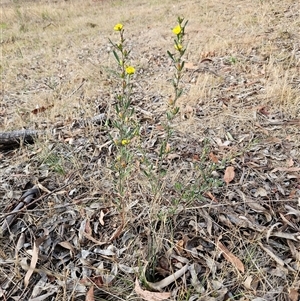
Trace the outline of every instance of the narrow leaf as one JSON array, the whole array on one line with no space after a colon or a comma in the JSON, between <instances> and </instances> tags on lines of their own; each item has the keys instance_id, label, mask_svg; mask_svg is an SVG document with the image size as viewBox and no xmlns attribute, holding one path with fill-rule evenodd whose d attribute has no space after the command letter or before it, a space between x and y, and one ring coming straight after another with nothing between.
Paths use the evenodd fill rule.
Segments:
<instances>
[{"instance_id":1,"label":"narrow leaf","mask_svg":"<svg viewBox=\"0 0 300 301\"><path fill-rule=\"evenodd\" d=\"M167 53L173 62L175 62L173 55L173 54L170 53L170 51L167 51Z\"/></svg>"},{"instance_id":2,"label":"narrow leaf","mask_svg":"<svg viewBox=\"0 0 300 301\"><path fill-rule=\"evenodd\" d=\"M95 301L94 294L94 286L92 285L86 295L85 301Z\"/></svg>"},{"instance_id":3,"label":"narrow leaf","mask_svg":"<svg viewBox=\"0 0 300 301\"><path fill-rule=\"evenodd\" d=\"M119 65L120 65L120 60L118 55L114 49L113 52L113 53Z\"/></svg>"},{"instance_id":4,"label":"narrow leaf","mask_svg":"<svg viewBox=\"0 0 300 301\"><path fill-rule=\"evenodd\" d=\"M44 242L48 235L48 233L45 234L45 235L35 240L34 243L32 254L32 258L31 261L30 266L25 276L24 281L24 286L27 287L29 283L29 281L36 267L37 261L38 261L39 251L39 246Z\"/></svg>"},{"instance_id":5,"label":"narrow leaf","mask_svg":"<svg viewBox=\"0 0 300 301\"><path fill-rule=\"evenodd\" d=\"M244 266L240 259L238 258L233 254L220 242L219 243L218 241L217 246L223 253L222 253L225 259L234 265L240 272L244 273Z\"/></svg>"}]
</instances>

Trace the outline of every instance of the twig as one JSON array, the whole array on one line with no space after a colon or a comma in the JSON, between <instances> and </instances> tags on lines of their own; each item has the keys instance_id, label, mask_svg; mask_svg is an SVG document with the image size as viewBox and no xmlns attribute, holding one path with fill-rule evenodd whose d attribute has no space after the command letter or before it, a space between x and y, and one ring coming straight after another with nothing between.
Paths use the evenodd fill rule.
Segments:
<instances>
[{"instance_id":1,"label":"twig","mask_svg":"<svg viewBox=\"0 0 300 301\"><path fill-rule=\"evenodd\" d=\"M22 213L26 210L28 206L31 206L43 199L63 189L69 185L70 185L70 182L46 194L41 196L35 200L31 202L32 198L32 191L29 195L27 194L31 191L30 190L28 191L21 197L22 203L18 204L16 208L11 212L3 214L0 216L1 218L5 218L5 220L1 228L3 234L6 230L7 230L8 226L12 223L15 218L10 216ZM71 177L78 171L74 171L69 178L73 178ZM35 187L31 189L38 189ZM25 201L28 196L27 202ZM9 219L6 217L11 217L9 218Z\"/></svg>"},{"instance_id":2,"label":"twig","mask_svg":"<svg viewBox=\"0 0 300 301\"><path fill-rule=\"evenodd\" d=\"M24 193L20 200L19 204L15 207L9 216L7 216L1 228L3 234L13 222L15 219L16 218L15 213L20 212L26 205L26 207L32 204L32 199L38 195L40 193L38 188L37 187L33 187Z\"/></svg>"}]
</instances>

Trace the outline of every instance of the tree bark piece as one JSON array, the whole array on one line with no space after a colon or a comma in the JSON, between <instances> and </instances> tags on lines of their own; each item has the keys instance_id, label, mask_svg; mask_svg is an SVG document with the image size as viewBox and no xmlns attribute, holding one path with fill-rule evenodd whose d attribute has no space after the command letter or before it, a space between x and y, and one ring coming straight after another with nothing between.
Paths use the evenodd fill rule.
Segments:
<instances>
[{"instance_id":1,"label":"tree bark piece","mask_svg":"<svg viewBox=\"0 0 300 301\"><path fill-rule=\"evenodd\" d=\"M17 146L21 143L32 143L34 142L34 138L38 136L39 131L35 130L26 129L22 130L18 130L9 132L0 133L0 148L2 149L6 149L13 148Z\"/></svg>"},{"instance_id":2,"label":"tree bark piece","mask_svg":"<svg viewBox=\"0 0 300 301\"><path fill-rule=\"evenodd\" d=\"M11 149L17 147L22 143L34 143L34 139L39 135L44 135L49 132L51 133L51 130L44 131L31 129L24 129L22 130L18 130L7 132L0 132L0 148L1 150L6 149ZM100 114L91 118L79 120L74 121L72 128L79 127L85 127L89 125L90 124L99 124L103 123L106 117L106 115L104 114Z\"/></svg>"}]
</instances>

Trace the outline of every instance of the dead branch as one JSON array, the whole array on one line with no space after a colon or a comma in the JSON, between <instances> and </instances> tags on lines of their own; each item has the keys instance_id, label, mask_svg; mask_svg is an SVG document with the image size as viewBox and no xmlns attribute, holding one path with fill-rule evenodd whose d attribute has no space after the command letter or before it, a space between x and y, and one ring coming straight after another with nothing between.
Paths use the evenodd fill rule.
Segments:
<instances>
[{"instance_id":1,"label":"dead branch","mask_svg":"<svg viewBox=\"0 0 300 301\"><path fill-rule=\"evenodd\" d=\"M25 143L34 143L34 141L38 136L42 136L46 134L47 133L51 133L51 129L46 131L30 129L21 129L23 130L18 130L7 132L0 132L0 150L6 149L11 149L19 146L20 144ZM74 121L72 126L73 128L78 127L85 127L91 124L99 124L103 123L106 117L104 113L99 115L93 117L93 118L78 120Z\"/></svg>"}]
</instances>

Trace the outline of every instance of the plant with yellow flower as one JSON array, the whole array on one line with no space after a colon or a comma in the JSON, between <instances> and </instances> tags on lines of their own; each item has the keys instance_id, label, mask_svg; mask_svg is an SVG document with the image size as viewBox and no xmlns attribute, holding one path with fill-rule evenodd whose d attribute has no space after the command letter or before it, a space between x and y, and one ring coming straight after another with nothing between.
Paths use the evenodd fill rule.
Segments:
<instances>
[{"instance_id":1,"label":"plant with yellow flower","mask_svg":"<svg viewBox=\"0 0 300 301\"><path fill-rule=\"evenodd\" d=\"M169 141L172 134L172 130L171 125L173 120L179 112L179 108L177 105L177 100L182 96L183 90L181 86L182 76L183 76L184 62L183 57L187 48L184 45L185 29L188 21L184 21L184 18L178 16L178 24L172 29L172 33L176 35L174 42L175 53L167 52L172 61L173 65L175 69L174 78L172 79L172 83L174 90L174 96L168 100L168 106L169 108L166 113L167 117L167 124L165 124L166 133L167 133L166 137L161 146L160 151L160 157L162 158L167 155L170 151Z\"/></svg>"},{"instance_id":2,"label":"plant with yellow flower","mask_svg":"<svg viewBox=\"0 0 300 301\"><path fill-rule=\"evenodd\" d=\"M121 31L123 29L123 25L119 23L115 25L114 28L115 31Z\"/></svg>"},{"instance_id":3,"label":"plant with yellow flower","mask_svg":"<svg viewBox=\"0 0 300 301\"><path fill-rule=\"evenodd\" d=\"M112 140L116 148L117 153L115 157L113 168L117 176L115 186L118 197L116 200L120 206L123 222L125 218L125 196L127 192L126 190L133 166L132 162L133 158L133 152L131 151L133 139L137 134L139 130L138 126L134 119L134 110L131 104L132 96L133 79L136 71L129 61L130 51L126 49L126 41L124 35L124 28L123 24L119 23L112 28L119 34L119 42L114 42L109 39L113 49L112 52L117 64L117 83L115 101L115 109L116 113L113 125L114 129L117 130L116 137L111 137Z\"/></svg>"},{"instance_id":4,"label":"plant with yellow flower","mask_svg":"<svg viewBox=\"0 0 300 301\"><path fill-rule=\"evenodd\" d=\"M125 224L126 214L126 196L130 193L129 188L133 173L134 163L134 157L136 154L136 137L139 132L139 127L137 122L135 122L134 110L131 102L132 98L133 79L135 78L136 70L134 66L129 62L130 56L130 50L126 49L123 24L119 23L114 26L114 31L119 34L119 41L115 43L109 40L113 48L112 52L117 64L117 73L118 84L115 105L116 114L112 125L116 133L115 138L111 137L114 143L116 149L116 153L113 168L116 174L115 187L118 196L116 200L120 206L122 216L123 224ZM173 53L167 52L171 59L175 70L174 76L172 81L174 89L174 96L169 102L169 107L167 113L167 121L165 125L166 134L161 144L160 153L160 159L157 166L158 173L154 172L153 164L148 160L147 156L140 146L138 151L143 157L144 173L149 179L152 192L155 194L161 192L163 180L161 179L164 160L171 151L171 147L169 143L172 133L172 122L179 112L179 108L177 105L178 98L182 95L183 91L181 84L183 74L184 62L183 57L185 53L186 49L184 42L186 22L183 18L179 17L177 24L172 30L175 36Z\"/></svg>"},{"instance_id":5,"label":"plant with yellow flower","mask_svg":"<svg viewBox=\"0 0 300 301\"><path fill-rule=\"evenodd\" d=\"M123 24L119 23L114 26L114 30L119 33L120 37L119 42L115 43L109 40L113 48L113 54L117 62L118 66L118 72L117 70L120 92L116 96L116 102L115 107L118 119L115 122L115 126L119 131L119 141L129 141L135 136L136 132L136 126L132 119L134 111L131 105L132 78L135 73L135 68L128 62L130 53L126 48L124 34L124 28ZM125 146L129 143L121 143L117 145Z\"/></svg>"},{"instance_id":6,"label":"plant with yellow flower","mask_svg":"<svg viewBox=\"0 0 300 301\"><path fill-rule=\"evenodd\" d=\"M179 23L178 25L174 27L172 31L173 31L174 34L179 35L181 32L182 31L181 26Z\"/></svg>"},{"instance_id":7,"label":"plant with yellow flower","mask_svg":"<svg viewBox=\"0 0 300 301\"><path fill-rule=\"evenodd\" d=\"M128 75L131 75L135 73L135 68L131 66L127 66L125 70Z\"/></svg>"},{"instance_id":8,"label":"plant with yellow flower","mask_svg":"<svg viewBox=\"0 0 300 301\"><path fill-rule=\"evenodd\" d=\"M186 49L184 46L185 28L188 22L189 21L184 21L184 18L178 16L178 24L171 30L176 36L174 40L174 47L177 53L172 53L168 50L167 52L172 61L175 68L175 72L173 81L172 81L174 89L174 97L169 103L170 107L171 105L170 111L166 114L169 120L173 119L179 111L179 107L176 107L176 103L178 99L182 94L184 90L179 86L182 78L184 65L183 55L184 56Z\"/></svg>"}]
</instances>

